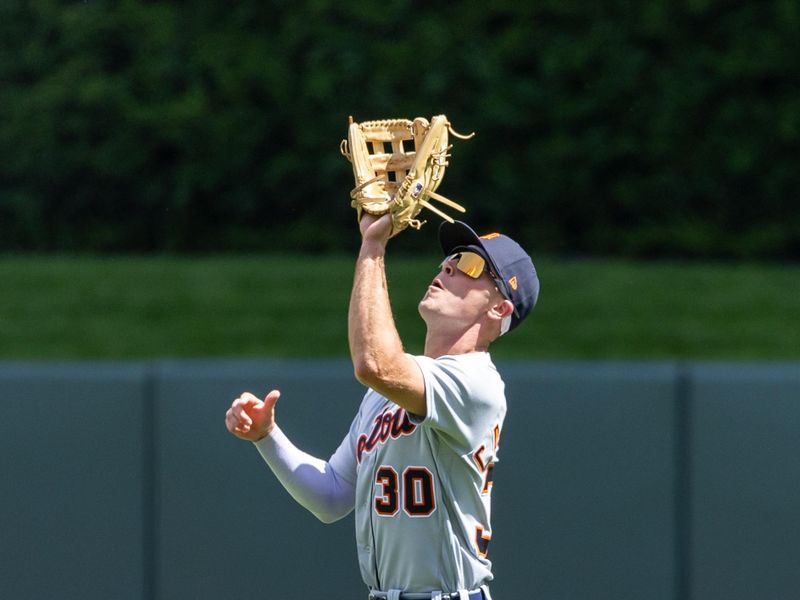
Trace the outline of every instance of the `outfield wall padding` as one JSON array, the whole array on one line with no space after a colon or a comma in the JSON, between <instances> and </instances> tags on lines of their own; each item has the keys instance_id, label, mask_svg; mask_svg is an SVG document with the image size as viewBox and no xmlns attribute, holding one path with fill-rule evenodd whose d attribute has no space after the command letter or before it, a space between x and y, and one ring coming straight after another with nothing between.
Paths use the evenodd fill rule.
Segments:
<instances>
[{"instance_id":1,"label":"outfield wall padding","mask_svg":"<svg viewBox=\"0 0 800 600\"><path fill-rule=\"evenodd\" d=\"M279 600L325 597L337 600L366 597L357 568L352 516L326 526L295 504L271 475L253 446L229 436L222 422L226 408L241 391L282 390L278 411L281 426L299 447L326 459L344 436L364 392L347 361L251 360L163 360L146 362L0 363L0 476L0 597L20 599L201 599L270 597ZM800 581L800 364L534 362L498 363L506 381L509 406L493 488L493 526L490 556L495 564L494 598L701 600L795 597Z\"/></svg>"}]
</instances>

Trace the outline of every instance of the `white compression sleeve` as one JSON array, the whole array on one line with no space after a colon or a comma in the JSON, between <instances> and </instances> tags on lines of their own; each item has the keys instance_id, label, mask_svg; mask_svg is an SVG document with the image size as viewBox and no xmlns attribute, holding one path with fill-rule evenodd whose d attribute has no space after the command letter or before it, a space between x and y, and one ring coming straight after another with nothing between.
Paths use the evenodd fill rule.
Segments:
<instances>
[{"instance_id":1,"label":"white compression sleeve","mask_svg":"<svg viewBox=\"0 0 800 600\"><path fill-rule=\"evenodd\" d=\"M327 462L312 456L298 449L276 425L270 435L255 443L260 454L283 486L297 502L325 523L331 523L344 517L354 508L355 498L355 486L339 477Z\"/></svg>"}]
</instances>

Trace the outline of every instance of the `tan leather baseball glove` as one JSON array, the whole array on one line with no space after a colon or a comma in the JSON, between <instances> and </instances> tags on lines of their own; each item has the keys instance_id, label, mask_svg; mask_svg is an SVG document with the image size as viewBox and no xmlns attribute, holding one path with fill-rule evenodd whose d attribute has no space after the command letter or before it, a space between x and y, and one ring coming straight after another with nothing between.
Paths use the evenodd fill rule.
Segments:
<instances>
[{"instance_id":1,"label":"tan leather baseball glove","mask_svg":"<svg viewBox=\"0 0 800 600\"><path fill-rule=\"evenodd\" d=\"M426 118L377 120L357 123L350 116L348 138L340 143L340 152L352 163L356 187L350 193L359 221L363 212L374 215L392 214L393 226L392 236L408 227L419 229L425 222L416 218L422 208L426 208L452 223L452 218L431 204L429 200L436 200L449 207L464 213L464 207L435 192L443 178L449 157L448 132L460 139L470 139L475 133L466 136L455 133L444 115L436 115L429 122Z\"/></svg>"}]
</instances>

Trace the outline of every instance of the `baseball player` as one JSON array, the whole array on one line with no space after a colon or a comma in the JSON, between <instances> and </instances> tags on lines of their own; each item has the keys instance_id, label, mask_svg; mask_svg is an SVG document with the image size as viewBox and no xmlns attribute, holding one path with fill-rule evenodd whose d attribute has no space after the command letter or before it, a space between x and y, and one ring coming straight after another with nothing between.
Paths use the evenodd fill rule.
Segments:
<instances>
[{"instance_id":1,"label":"baseball player","mask_svg":"<svg viewBox=\"0 0 800 600\"><path fill-rule=\"evenodd\" d=\"M357 379L369 388L343 442L327 461L310 456L294 446L275 422L275 404L281 392L273 389L263 400L249 393L241 394L226 413L226 427L236 437L253 442L265 461L293 498L325 523L339 520L355 509L357 555L370 600L490 600L488 584L493 577L487 554L491 539L490 504L494 467L506 409L504 384L487 351L491 342L520 324L535 306L539 290L538 278L530 257L517 243L500 233L480 237L464 222L442 223L438 234L445 258L419 304L419 312L427 327L424 356L406 354L392 318L383 260L392 225L390 215L376 217L364 214L360 222L362 242L356 266L348 319L350 351Z\"/></svg>"}]
</instances>

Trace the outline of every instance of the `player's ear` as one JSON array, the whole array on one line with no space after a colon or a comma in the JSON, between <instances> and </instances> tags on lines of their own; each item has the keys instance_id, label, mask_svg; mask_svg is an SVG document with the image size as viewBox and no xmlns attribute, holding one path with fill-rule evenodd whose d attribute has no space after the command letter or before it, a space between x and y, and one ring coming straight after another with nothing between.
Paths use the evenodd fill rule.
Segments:
<instances>
[{"instance_id":1,"label":"player's ear","mask_svg":"<svg viewBox=\"0 0 800 600\"><path fill-rule=\"evenodd\" d=\"M502 297L491 306L488 313L490 319L501 321L513 313L513 304L508 300Z\"/></svg>"}]
</instances>

